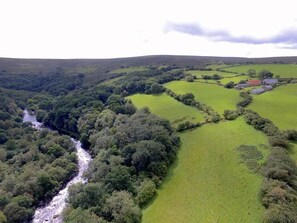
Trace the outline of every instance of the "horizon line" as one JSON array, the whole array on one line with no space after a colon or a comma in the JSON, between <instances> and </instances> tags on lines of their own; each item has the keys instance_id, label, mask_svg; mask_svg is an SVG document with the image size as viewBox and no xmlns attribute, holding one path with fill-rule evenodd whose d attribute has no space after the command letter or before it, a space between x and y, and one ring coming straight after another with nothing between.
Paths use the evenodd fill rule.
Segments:
<instances>
[{"instance_id":1,"label":"horizon line","mask_svg":"<svg viewBox=\"0 0 297 223\"><path fill-rule=\"evenodd\" d=\"M180 54L182 55L174 54L153 54L151 55L132 56L120 57L107 57L103 58L95 57L83 57L65 58L61 58L55 57L57 58L51 57L48 58L44 57L9 57L3 56L5 57L0 56L0 59L7 59L26 60L108 60L127 59L137 58L150 57L183 57L212 58L230 58L249 59L256 59L275 58L292 58L296 57L297 59L297 55L295 56L273 56L253 57L231 56L212 56L194 55L190 55Z\"/></svg>"}]
</instances>

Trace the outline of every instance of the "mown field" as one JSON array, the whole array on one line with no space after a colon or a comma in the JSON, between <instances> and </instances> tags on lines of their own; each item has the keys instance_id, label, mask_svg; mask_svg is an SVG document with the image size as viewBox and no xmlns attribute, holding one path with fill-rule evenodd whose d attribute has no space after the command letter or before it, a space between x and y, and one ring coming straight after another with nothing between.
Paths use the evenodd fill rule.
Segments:
<instances>
[{"instance_id":1,"label":"mown field","mask_svg":"<svg viewBox=\"0 0 297 223\"><path fill-rule=\"evenodd\" d=\"M291 84L286 86L281 86L271 91L264 94L254 96L254 100L248 108L249 108L259 113L263 117L267 118L274 122L275 125L282 129L297 129L297 120L296 116L297 106L297 84Z\"/></svg>"},{"instance_id":2,"label":"mown field","mask_svg":"<svg viewBox=\"0 0 297 223\"><path fill-rule=\"evenodd\" d=\"M232 89L228 89L221 87L216 84L207 84L196 82L177 81L173 81L164 85L165 87L170 89L176 93L179 94L193 93L196 101L202 102L212 107L213 109L221 114L227 109L232 110L236 110L236 105L240 100L239 92Z\"/></svg>"},{"instance_id":3,"label":"mown field","mask_svg":"<svg viewBox=\"0 0 297 223\"><path fill-rule=\"evenodd\" d=\"M235 74L223 72L212 70L214 71L208 71L194 70L191 70L184 72L187 73L191 74L195 76L197 76L197 78L202 78L203 75L210 75L217 74L223 77L230 77L235 75Z\"/></svg>"},{"instance_id":4,"label":"mown field","mask_svg":"<svg viewBox=\"0 0 297 223\"><path fill-rule=\"evenodd\" d=\"M193 123L200 122L204 120L203 114L193 107L187 106L177 101L171 97L165 94L156 95L137 94L127 97L132 100L133 104L139 108L148 107L152 113L153 113L170 121L172 125L176 128L178 124L182 122L189 121Z\"/></svg>"},{"instance_id":5,"label":"mown field","mask_svg":"<svg viewBox=\"0 0 297 223\"><path fill-rule=\"evenodd\" d=\"M227 71L230 71L240 73L247 73L247 70L251 69L255 69L258 72L264 69L271 71L275 75L280 75L280 77L287 78L297 78L297 65L295 64L257 64L259 65L254 65L238 66L226 68L221 68Z\"/></svg>"},{"instance_id":6,"label":"mown field","mask_svg":"<svg viewBox=\"0 0 297 223\"><path fill-rule=\"evenodd\" d=\"M143 223L159 222L166 223L211 223L218 222L222 223L253 222L262 222L263 207L258 199L258 195L262 179L260 175L251 172L244 164L240 163L239 153L235 148L242 144L250 144L254 145L267 144L267 138L261 133L248 126L241 118L235 121L209 125L204 126L195 130L180 134L182 143L175 165L171 168L153 203L144 210L143 215ZM267 154L266 149L262 149L263 154Z\"/></svg>"}]
</instances>

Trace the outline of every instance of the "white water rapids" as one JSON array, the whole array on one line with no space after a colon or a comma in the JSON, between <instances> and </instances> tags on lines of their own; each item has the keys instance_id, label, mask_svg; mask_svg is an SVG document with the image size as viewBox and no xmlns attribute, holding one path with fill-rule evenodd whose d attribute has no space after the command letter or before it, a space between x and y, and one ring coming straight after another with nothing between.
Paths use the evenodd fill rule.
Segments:
<instances>
[{"instance_id":1,"label":"white water rapids","mask_svg":"<svg viewBox=\"0 0 297 223\"><path fill-rule=\"evenodd\" d=\"M76 176L67 184L65 188L60 191L52 200L50 203L43 207L38 208L35 212L33 220L33 223L61 223L63 220L61 215L64 208L65 208L68 195L68 190L70 186L79 182L86 182L86 179L83 178L83 174L87 169L91 159L90 155L82 147L80 141L70 138L76 147L79 167L79 171L77 176ZM38 122L35 115L30 113L25 108L23 122L31 122L34 128L38 130L44 129L42 123Z\"/></svg>"}]
</instances>

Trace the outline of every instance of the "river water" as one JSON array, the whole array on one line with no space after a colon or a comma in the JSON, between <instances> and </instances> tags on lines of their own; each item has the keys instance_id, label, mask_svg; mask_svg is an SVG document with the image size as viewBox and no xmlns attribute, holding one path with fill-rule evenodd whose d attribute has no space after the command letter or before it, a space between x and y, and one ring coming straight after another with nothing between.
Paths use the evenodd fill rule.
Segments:
<instances>
[{"instance_id":1,"label":"river water","mask_svg":"<svg viewBox=\"0 0 297 223\"><path fill-rule=\"evenodd\" d=\"M70 138L76 147L79 167L78 175L74 177L71 181L69 181L65 188L60 191L52 200L50 203L43 207L38 208L35 212L33 220L33 223L59 223L63 222L62 216L62 212L66 205L68 194L68 190L71 185L81 182L83 183L87 181L83 177L83 173L86 171L91 160L91 158L87 151L82 148L80 141ZM35 115L30 113L25 108L24 113L23 122L31 122L34 128L38 130L46 129L45 128L42 123L38 122Z\"/></svg>"}]
</instances>

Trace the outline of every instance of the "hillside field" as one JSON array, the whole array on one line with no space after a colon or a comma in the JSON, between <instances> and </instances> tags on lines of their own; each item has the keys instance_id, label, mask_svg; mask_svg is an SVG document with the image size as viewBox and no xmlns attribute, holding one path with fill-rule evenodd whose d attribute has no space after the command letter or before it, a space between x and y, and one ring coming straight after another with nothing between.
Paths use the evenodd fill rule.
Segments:
<instances>
[{"instance_id":1,"label":"hillside field","mask_svg":"<svg viewBox=\"0 0 297 223\"><path fill-rule=\"evenodd\" d=\"M221 87L216 84L207 84L196 82L173 81L164 85L165 87L170 89L176 93L179 94L193 93L196 101L202 102L210 106L217 112L221 114L227 109L232 110L236 110L236 105L240 100L239 92L232 89L228 89Z\"/></svg>"},{"instance_id":2,"label":"hillside field","mask_svg":"<svg viewBox=\"0 0 297 223\"><path fill-rule=\"evenodd\" d=\"M258 64L256 65L251 65L237 66L226 68L222 68L223 70L235 72L240 73L248 73L246 72L250 69L255 69L257 73L260 71L265 69L270 71L275 75L280 75L280 77L285 78L297 78L297 65L295 64Z\"/></svg>"},{"instance_id":3,"label":"hillside field","mask_svg":"<svg viewBox=\"0 0 297 223\"><path fill-rule=\"evenodd\" d=\"M149 108L151 112L157 115L170 121L175 127L182 122L189 121L194 123L198 122L202 122L204 119L202 114L196 109L192 107L183 104L177 101L171 97L165 94L156 95L136 94L129 97L128 98L132 100L133 104L138 108L147 107Z\"/></svg>"},{"instance_id":4,"label":"hillside field","mask_svg":"<svg viewBox=\"0 0 297 223\"><path fill-rule=\"evenodd\" d=\"M259 95L254 95L254 99L249 108L259 113L263 117L270 119L275 125L282 129L297 129L297 121L296 117L297 105L297 84L289 84L291 85L281 86L269 92Z\"/></svg>"},{"instance_id":5,"label":"hillside field","mask_svg":"<svg viewBox=\"0 0 297 223\"><path fill-rule=\"evenodd\" d=\"M197 78L202 78L203 75L210 75L217 74L223 77L231 77L235 75L236 74L229 73L218 71L208 71L194 70L190 70L185 72L194 75L192 76L197 76Z\"/></svg>"},{"instance_id":6,"label":"hillside field","mask_svg":"<svg viewBox=\"0 0 297 223\"><path fill-rule=\"evenodd\" d=\"M251 172L245 165L240 163L238 151L235 148L242 144L250 144L254 145L267 144L267 138L261 133L248 126L241 118L235 121L203 126L203 127L180 134L182 143L175 165L170 170L154 201L144 212L142 223L160 222L165 223L179 222L180 223L208 223L219 222L223 223L238 222L261 222L263 212L264 208L258 199L258 195L262 179L260 175ZM261 149L264 156L268 151Z\"/></svg>"},{"instance_id":7,"label":"hillside field","mask_svg":"<svg viewBox=\"0 0 297 223\"><path fill-rule=\"evenodd\" d=\"M236 84L242 80L246 80L245 81L249 80L249 77L247 76L234 76L236 77L224 78L220 80L219 81L223 84L227 84L227 83L232 81Z\"/></svg>"}]
</instances>

